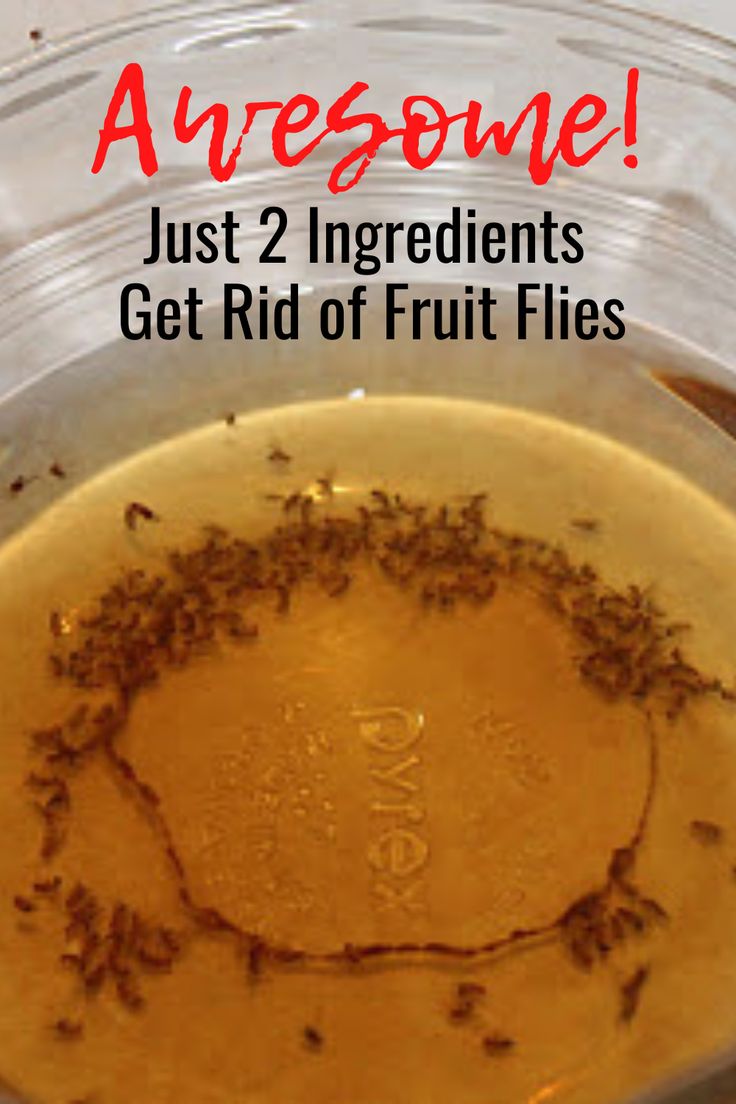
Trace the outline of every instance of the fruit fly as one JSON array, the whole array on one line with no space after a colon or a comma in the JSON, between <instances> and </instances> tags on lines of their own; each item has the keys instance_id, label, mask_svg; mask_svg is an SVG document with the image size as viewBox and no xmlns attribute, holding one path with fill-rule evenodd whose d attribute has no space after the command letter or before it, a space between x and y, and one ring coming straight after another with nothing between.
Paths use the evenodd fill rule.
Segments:
<instances>
[{"instance_id":1,"label":"fruit fly","mask_svg":"<svg viewBox=\"0 0 736 1104\"><path fill-rule=\"evenodd\" d=\"M135 530L139 520L154 522L161 520L154 510L141 502L133 501L126 506L124 512L124 519L126 527L130 530Z\"/></svg>"}]
</instances>

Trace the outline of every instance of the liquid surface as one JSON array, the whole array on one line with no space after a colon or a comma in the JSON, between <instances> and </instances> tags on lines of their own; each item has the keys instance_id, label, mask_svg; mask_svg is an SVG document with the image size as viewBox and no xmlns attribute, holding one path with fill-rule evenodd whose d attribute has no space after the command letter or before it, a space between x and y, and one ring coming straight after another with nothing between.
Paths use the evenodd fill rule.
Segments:
<instances>
[{"instance_id":1,"label":"liquid surface","mask_svg":"<svg viewBox=\"0 0 736 1104\"><path fill-rule=\"evenodd\" d=\"M123 569L165 570L167 550L196 543L206 523L258 541L284 520L283 496L312 493L319 517L349 512L375 488L397 489L409 499L458 507L468 495L486 490L492 525L564 545L575 564L588 563L616 588L649 587L669 618L692 625L683 647L700 668L730 684L736 613L736 525L724 511L668 473L604 441L545 419L476 404L395 398L288 408L210 427L138 457L68 496L5 546L0 558L2 774L0 873L7 906L0 909L0 1076L43 1104L113 1104L125 1100L290 1104L412 1104L612 1101L726 1044L736 1033L736 883L736 727L732 706L704 697L671 723L657 717L657 787L637 860L637 880L670 916L583 970L557 933L465 961L445 955L379 956L372 963L298 963L254 976L225 933L189 940L173 970L142 977L144 1008L127 1008L107 986L91 997L59 959L65 948L63 911L44 899L30 913L13 906L13 896L58 872L66 892L81 881L103 902L121 901L170 929L181 926L181 900L161 838L121 781L96 760L72 778L73 812L64 848L46 865L37 859L42 828L22 781L34 765L27 736L72 709L81 693L49 673L49 612L60 612L62 634ZM157 794L194 895L234 924L275 944L326 956L350 944L479 946L521 929L542 929L604 881L612 854L633 838L651 783L650 735L644 711L629 699L607 701L579 676L578 643L529 588L501 587L491 602L428 610L367 565L356 565L350 588L335 598L305 586L284 614L272 604L259 609L259 639L223 647L167 675L138 698L121 739L122 753ZM648 969L636 1015L622 1023L622 987ZM161 519L126 528L122 513L131 500L152 506ZM692 820L719 826L717 843L695 838ZM478 986L467 1015L458 1013L458 985ZM84 1024L80 1038L59 1038L58 1020ZM289 462L267 459L276 444L289 453ZM329 474L331 494L314 481Z\"/></svg>"}]
</instances>

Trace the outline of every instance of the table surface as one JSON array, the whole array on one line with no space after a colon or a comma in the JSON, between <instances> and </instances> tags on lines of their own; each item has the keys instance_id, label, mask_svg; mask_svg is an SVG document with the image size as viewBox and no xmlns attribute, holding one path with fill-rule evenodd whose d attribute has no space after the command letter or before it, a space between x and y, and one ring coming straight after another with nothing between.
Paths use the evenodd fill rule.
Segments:
<instances>
[{"instance_id":1,"label":"table surface","mask_svg":"<svg viewBox=\"0 0 736 1104\"><path fill-rule=\"evenodd\" d=\"M150 11L153 6L149 0L0 0L0 61L14 58L39 47L30 40L29 31L40 28L46 41L53 41L92 25L132 14L138 11ZM736 39L736 3L732 0L632 0L619 0L620 6L669 16ZM395 9L395 0L375 0L376 6Z\"/></svg>"}]
</instances>

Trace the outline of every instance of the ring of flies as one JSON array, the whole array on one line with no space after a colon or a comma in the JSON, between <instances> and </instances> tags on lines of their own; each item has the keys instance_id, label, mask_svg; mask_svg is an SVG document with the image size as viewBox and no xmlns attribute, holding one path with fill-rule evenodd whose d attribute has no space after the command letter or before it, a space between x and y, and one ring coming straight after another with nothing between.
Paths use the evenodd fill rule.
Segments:
<instances>
[{"instance_id":1,"label":"ring of flies","mask_svg":"<svg viewBox=\"0 0 736 1104\"><path fill-rule=\"evenodd\" d=\"M270 496L282 516L266 540L250 543L212 526L194 548L169 551L167 574L128 571L100 596L94 609L72 629L56 610L50 616L52 671L82 692L107 692L104 705L83 703L56 724L30 734L37 763L25 782L42 823L40 858L51 866L62 851L73 808L73 781L94 760L104 763L125 789L159 841L178 894L182 917L180 930L152 923L122 900L103 905L86 884L64 885L61 875L50 872L12 900L23 916L49 901L65 913L67 946L60 951L60 962L76 974L90 999L107 987L131 1012L143 1009L142 975L170 972L194 935L227 937L251 978L285 969L357 970L368 961L397 969L414 959L463 963L491 959L514 947L559 939L574 967L587 972L632 936L641 936L667 921L666 909L637 881L637 857L646 836L659 777L658 718L674 723L689 703L708 695L732 703L735 693L688 662L677 640L687 626L670 622L641 588L613 589L587 564L577 565L561 547L489 525L484 494L469 495L459 506L428 506L379 487L351 512L322 513L319 506L334 497L331 475L315 480L315 495L300 491ZM260 631L253 612L265 600L286 617L304 583L316 585L327 599L339 600L354 583L356 567L369 562L421 609L448 614L457 607L492 604L498 588L511 583L529 590L567 629L576 643L579 677L605 701L630 700L641 710L649 743L647 783L635 828L605 859L602 881L541 925L510 930L474 944L441 941L349 942L322 950L270 940L265 931L248 930L195 894L160 796L118 747L139 695L169 671L198 661L222 639L254 643ZM643 962L619 986L619 1021L628 1023L635 1015L651 966ZM485 986L469 981L458 983L448 1018L457 1025L473 1017L485 994ZM122 511L129 529L160 520L155 509L132 501ZM500 1031L483 1036L484 1052L495 1057L512 1051L516 1041ZM83 1036L83 1020L60 1017L53 1026L58 1039L73 1040ZM719 826L693 820L690 833L707 845L718 842ZM305 1048L316 1053L324 1045L321 1031L308 1024L303 1033ZM276 444L266 456L271 465L287 470L292 456ZM595 518L572 518L571 526L593 534L599 526ZM55 463L50 472L60 478L64 470Z\"/></svg>"}]
</instances>

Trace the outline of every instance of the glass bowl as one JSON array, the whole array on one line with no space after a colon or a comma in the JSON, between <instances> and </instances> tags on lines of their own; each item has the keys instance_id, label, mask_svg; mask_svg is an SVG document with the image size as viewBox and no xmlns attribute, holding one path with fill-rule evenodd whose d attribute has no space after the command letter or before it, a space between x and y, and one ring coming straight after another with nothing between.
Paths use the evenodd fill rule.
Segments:
<instances>
[{"instance_id":1,"label":"glass bowl","mask_svg":"<svg viewBox=\"0 0 736 1104\"><path fill-rule=\"evenodd\" d=\"M667 18L644 15L604 0L505 0L414 5L287 0L283 3L182 3L153 7L129 20L95 26L0 69L0 137L0 480L8 488L16 477L62 457L70 475L63 484L43 480L0 512L0 537L7 538L76 486L138 451L225 416L289 404L359 395L419 395L478 400L538 412L605 435L658 461L736 511L735 445L728 431L736 360L736 195L732 183L736 169L736 43ZM523 141L507 159L489 153L470 161L452 136L439 160L423 173L408 168L392 143L381 149L356 187L335 197L326 189L329 170L344 145L328 142L297 167L281 168L273 160L268 122L255 123L231 181L218 184L207 172L205 134L186 146L174 140L170 121L179 88L190 84L198 111L216 99L231 105L233 142L242 103L309 92L326 107L356 78L369 82L366 103L392 121L406 95L430 94L455 112L477 98L491 116L510 120L540 88L550 90L557 112L585 91L596 92L621 113L626 70L640 68L637 169L623 164L624 146L615 142L583 169L557 164L550 182L540 189L528 177ZM366 277L348 263L309 261L308 212L348 223L422 220L435 228L457 205L479 222L540 221L545 211L583 226L584 260L578 264L408 264L402 255ZM499 299L497 343L383 337L385 281L406 282L420 294L445 299L464 285L492 285ZM527 342L513 341L514 285L525 281L567 286L569 298L622 299L628 335L623 342L546 342L538 327ZM144 178L128 142L112 149L99 175L90 172L103 114L124 63L142 64L160 171ZM226 280L267 287L276 296L298 282L304 320L299 341L221 339L221 290ZM226 209L236 212L241 264L145 265L153 204L165 220L220 221ZM154 300L198 287L205 341L125 341L120 334L120 289L134 280L148 283ZM364 339L325 341L315 327L318 304L365 283L369 302ZM272 205L286 209L285 262L274 266L259 259L272 227L260 224L261 211ZM718 389L718 417L703 412L701 384Z\"/></svg>"}]
</instances>

